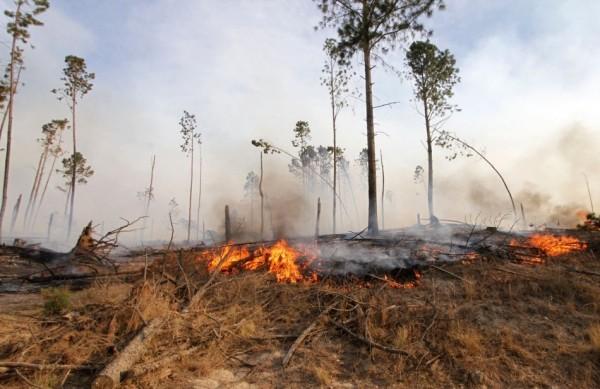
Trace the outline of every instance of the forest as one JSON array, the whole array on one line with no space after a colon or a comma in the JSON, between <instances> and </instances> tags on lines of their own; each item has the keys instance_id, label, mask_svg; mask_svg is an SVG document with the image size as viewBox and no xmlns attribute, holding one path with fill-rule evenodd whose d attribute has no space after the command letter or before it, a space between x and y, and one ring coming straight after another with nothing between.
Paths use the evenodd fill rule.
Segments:
<instances>
[{"instance_id":1,"label":"forest","mask_svg":"<svg viewBox=\"0 0 600 389\"><path fill-rule=\"evenodd\" d=\"M482 43L465 27L457 27L457 18L485 34L502 2L479 5L447 0L311 0L285 4L232 2L127 4L38 0L6 0L4 15L3 76L0 80L0 155L3 159L0 216L0 383L4 387L62 388L165 387L219 388L324 387L595 387L600 385L600 216L597 211L599 119L576 98L595 82L593 52L577 61L566 53L564 61L583 62L587 69L556 71L564 63L550 54L552 46L572 38L573 20L552 35L543 24L562 12L532 4L511 10L510 16L532 21L531 31L502 32ZM587 31L572 45L585 48L596 24L590 21ZM110 17L121 13L131 18L121 24ZM567 9L586 23L584 11ZM498 29L512 27L502 17ZM506 49L494 39L507 39Z\"/></svg>"}]
</instances>

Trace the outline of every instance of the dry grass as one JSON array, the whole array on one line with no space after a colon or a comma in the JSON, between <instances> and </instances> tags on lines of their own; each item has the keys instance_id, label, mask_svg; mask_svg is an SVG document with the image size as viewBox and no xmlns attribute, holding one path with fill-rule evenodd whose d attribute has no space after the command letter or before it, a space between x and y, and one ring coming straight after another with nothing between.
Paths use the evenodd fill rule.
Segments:
<instances>
[{"instance_id":1,"label":"dry grass","mask_svg":"<svg viewBox=\"0 0 600 389\"><path fill-rule=\"evenodd\" d=\"M191 284L187 284L171 257L165 264L169 277L164 277L162 263L149 273L148 279L135 284L103 283L72 294L73 311L66 315L43 318L40 307L35 315L19 317L17 313L0 315L0 359L44 363L105 364L151 317L168 317L168 323L152 341L138 366L180 355L192 347L195 353L125 380L124 387L190 387L192 381L221 369L233 372L246 382L263 387L337 387L345 383L363 387L595 387L600 385L600 281L598 277L566 271L564 265L600 272L600 261L591 255L583 254L553 260L545 265L534 266L513 264L491 258L465 265L455 264L447 268L464 280L433 270L425 270L420 284L415 289L390 289L382 283L365 289L358 284L341 285L328 282L293 285L277 284L268 274L246 273L218 277L199 305L187 312L181 313L190 293L207 279L206 270L193 257L185 258L183 264ZM315 321L321 311L333 303L336 307L323 318L296 351L286 369L281 368L281 360L297 336ZM38 386L56 387L64 378L65 371L26 371L20 371ZM363 338L387 347L401 349L406 355L390 353L368 345L336 327L334 321ZM24 386L21 377L9 372L0 376L0 385L8 387ZM91 374L72 371L66 381L75 386L89 383Z\"/></svg>"}]
</instances>

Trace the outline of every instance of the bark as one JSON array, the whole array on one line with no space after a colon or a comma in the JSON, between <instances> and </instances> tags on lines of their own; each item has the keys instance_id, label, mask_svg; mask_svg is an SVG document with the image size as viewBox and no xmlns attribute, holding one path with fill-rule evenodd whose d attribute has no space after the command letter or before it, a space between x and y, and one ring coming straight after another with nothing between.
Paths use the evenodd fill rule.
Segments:
<instances>
[{"instance_id":1,"label":"bark","mask_svg":"<svg viewBox=\"0 0 600 389\"><path fill-rule=\"evenodd\" d=\"M20 207L22 198L22 194L21 193L18 197L18 198L13 209L13 214L11 222L10 231L12 233L17 220Z\"/></svg>"},{"instance_id":2,"label":"bark","mask_svg":"<svg viewBox=\"0 0 600 389\"><path fill-rule=\"evenodd\" d=\"M264 195L262 186L263 180L263 154L264 153L260 152L260 171L259 192L261 201L260 204L260 239L264 241Z\"/></svg>"},{"instance_id":3,"label":"bark","mask_svg":"<svg viewBox=\"0 0 600 389\"><path fill-rule=\"evenodd\" d=\"M72 171L70 193L70 205L68 227L67 237L71 236L72 225L74 214L74 203L76 188L76 176L75 155L77 151L76 144L76 91L74 88L71 90L72 96L72 132L73 144L72 167Z\"/></svg>"},{"instance_id":4,"label":"bark","mask_svg":"<svg viewBox=\"0 0 600 389\"><path fill-rule=\"evenodd\" d=\"M10 58L11 59L9 75L10 90L9 92L8 113L7 142L6 148L2 197L2 202L0 206L0 241L2 238L2 229L4 217L8 200L8 188L10 168L10 163L12 140L13 114L15 90L14 70L17 38L13 33ZM14 23L17 25L22 3L18 3L15 15Z\"/></svg>"},{"instance_id":5,"label":"bark","mask_svg":"<svg viewBox=\"0 0 600 389\"><path fill-rule=\"evenodd\" d=\"M363 45L364 68L365 76L366 115L367 123L367 143L368 165L368 231L370 235L375 235L378 233L377 202L376 178L375 145L374 119L373 110L371 70L372 71L370 58L371 52L370 42L366 41ZM362 7L366 18L367 7Z\"/></svg>"}]
</instances>

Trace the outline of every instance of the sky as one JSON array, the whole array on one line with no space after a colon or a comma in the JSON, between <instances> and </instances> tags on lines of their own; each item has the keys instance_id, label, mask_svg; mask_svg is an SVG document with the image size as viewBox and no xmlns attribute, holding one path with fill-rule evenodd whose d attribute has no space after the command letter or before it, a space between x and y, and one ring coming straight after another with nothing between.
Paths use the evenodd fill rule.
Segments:
<instances>
[{"instance_id":1,"label":"sky","mask_svg":"<svg viewBox=\"0 0 600 389\"><path fill-rule=\"evenodd\" d=\"M259 152L249 142L260 137L291 151L292 128L298 119L310 122L314 144L332 144L327 92L320 83L324 38L336 36L333 30L314 30L321 17L314 2L303 0L212 1L178 0L50 0L50 10L40 17L46 25L31 29L31 48L26 48L23 84L16 99L14 141L7 221L18 193L29 194L40 149L36 141L42 125L52 119L69 117L68 107L49 92L60 85L65 55L73 54L85 58L89 70L97 74L92 91L82 99L78 112L78 147L96 171L88 184L78 187L75 218L77 231L91 219L105 230L143 214L143 203L136 194L148 186L151 156L156 155L155 198L151 206L150 237L159 239L169 235L168 212L171 198L178 202L178 218L187 218L190 161L180 150L179 120L184 109L196 115L203 142L202 219L208 229L220 230L224 204L246 217L243 188L247 172L259 170ZM514 193L538 224L550 221L557 209L590 208L583 174L588 176L594 201L600 208L600 170L598 166L600 143L600 25L597 21L600 3L590 0L449 0L445 11L435 13L425 24L434 31L431 42L454 53L462 77L452 101L461 108L444 126L479 149L503 172ZM414 224L417 213L426 214L426 198L422 185L413 181L414 166L426 164L423 120L413 106L411 82L379 64L374 70L375 103L399 102L375 112L378 135L376 141L384 156L386 179L386 228ZM493 172L478 157L447 162L441 150L435 150L436 205L441 218L493 221L511 209L503 188ZM289 158L281 155L265 156L265 188L274 206L301 220L311 220L316 194L303 197L299 182L288 171ZM350 106L340 114L338 142L352 162L366 143L364 104L359 98L349 98ZM366 189L353 161L353 204L346 192L347 215L343 229L361 229L366 222ZM54 176L40 219L32 232L17 225L16 234L44 236L50 213L54 211L59 226L66 195L55 188L62 180ZM384 57L387 64L403 72L406 43ZM7 60L9 39L3 35L0 58ZM359 71L351 83L359 92L363 87ZM178 226L177 237L184 239L184 227ZM323 193L326 210L331 196ZM0 1L6 10L12 1ZM359 57L352 64L360 71ZM322 229L330 228L329 218Z\"/></svg>"}]
</instances>

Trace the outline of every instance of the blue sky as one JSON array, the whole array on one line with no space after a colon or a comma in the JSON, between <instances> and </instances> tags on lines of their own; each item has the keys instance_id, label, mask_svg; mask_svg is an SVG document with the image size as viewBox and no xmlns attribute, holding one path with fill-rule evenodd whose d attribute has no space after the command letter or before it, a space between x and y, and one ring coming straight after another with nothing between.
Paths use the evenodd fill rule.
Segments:
<instances>
[{"instance_id":1,"label":"blue sky","mask_svg":"<svg viewBox=\"0 0 600 389\"><path fill-rule=\"evenodd\" d=\"M135 194L146 186L150 156L157 153L157 196L154 207L157 231L166 232L165 214L169 200L175 197L183 211L186 207L188 161L179 150L178 120L184 108L196 114L204 137L205 189L205 219L217 228L223 203L240 204L245 173L258 167L258 157L249 140L262 137L290 149L291 130L298 119L311 122L315 144L331 144L326 93L319 80L323 59L322 42L332 31L313 31L321 16L312 1L72 0L54 0L48 13L42 16L46 25L31 31L35 49L26 51L25 85L18 97L15 133L16 154L10 198L29 190L38 147L34 141L43 123L69 113L48 91L58 85L65 54L84 56L90 70L96 72L95 88L80 104L79 145L97 172L80 194L77 217L79 224L97 217L100 208L107 224L118 223L118 216L135 217L143 209ZM527 190L552 194L552 206L569 202L586 203L580 174L585 170L600 191L597 155L584 146L580 152L560 152L561 135L577 130L586 145L599 144L600 96L600 27L595 19L600 12L600 3L593 1L530 1L447 0L447 11L437 13L427 23L434 29L433 42L455 54L463 82L456 89L455 101L462 109L446 126L482 149L506 172L515 192ZM388 220L395 225L409 224L426 207L421 189L412 182L413 167L424 162L422 120L412 107L410 82L378 67L374 75L377 102L400 101L396 106L375 112L379 130L387 133L377 138L386 160L387 183L395 198ZM461 218L483 211L490 214L507 210L499 184L482 163L472 160L447 163L440 154L436 159L439 207L446 215ZM364 107L356 100L340 117L340 142L354 160L364 143ZM290 193L298 192L284 157L270 157L268 171L274 191L283 182ZM484 208L471 188L485 187L494 207ZM385 58L391 64L402 69L403 52L399 49ZM49 208L60 210L65 196L54 189ZM357 187L359 205L366 205L363 191ZM355 85L361 89L362 80L356 76Z\"/></svg>"}]
</instances>

